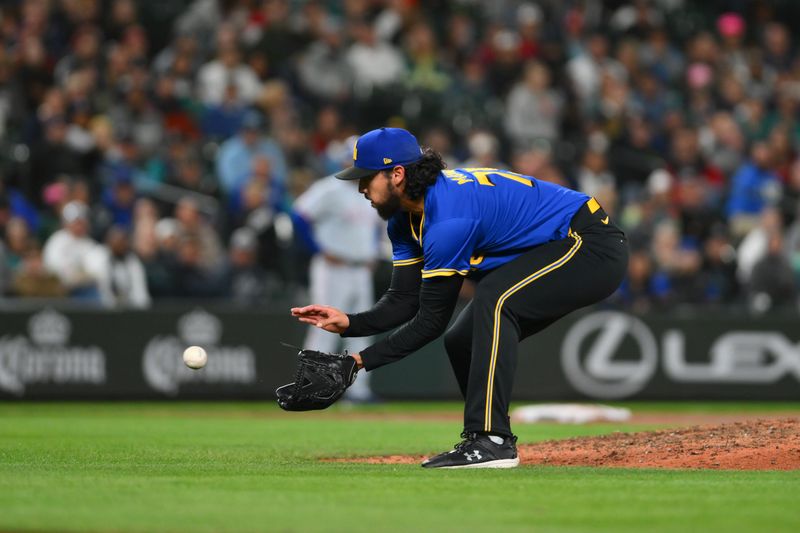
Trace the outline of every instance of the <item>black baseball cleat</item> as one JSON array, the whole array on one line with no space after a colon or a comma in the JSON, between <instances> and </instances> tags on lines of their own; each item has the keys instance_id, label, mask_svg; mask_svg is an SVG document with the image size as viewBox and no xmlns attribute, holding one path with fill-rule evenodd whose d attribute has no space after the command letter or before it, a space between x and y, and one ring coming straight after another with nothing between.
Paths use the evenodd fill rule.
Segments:
<instances>
[{"instance_id":1,"label":"black baseball cleat","mask_svg":"<svg viewBox=\"0 0 800 533\"><path fill-rule=\"evenodd\" d=\"M464 440L455 446L453 450L432 457L420 464L423 468L513 468L519 465L519 460L516 448L517 436L505 437L503 444L496 444L486 435L465 432L460 435Z\"/></svg>"}]
</instances>

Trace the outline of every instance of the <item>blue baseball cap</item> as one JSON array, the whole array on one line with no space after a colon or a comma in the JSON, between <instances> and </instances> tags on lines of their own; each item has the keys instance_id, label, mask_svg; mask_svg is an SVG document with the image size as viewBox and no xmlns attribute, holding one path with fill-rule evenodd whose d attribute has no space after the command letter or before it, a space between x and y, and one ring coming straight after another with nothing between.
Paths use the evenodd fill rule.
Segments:
<instances>
[{"instance_id":1,"label":"blue baseball cap","mask_svg":"<svg viewBox=\"0 0 800 533\"><path fill-rule=\"evenodd\" d=\"M353 151L353 166L335 174L338 179L347 180L355 180L370 176L380 171L392 168L399 165L403 166L415 163L421 159L423 154L416 137L406 130L399 128L381 128L364 133L356 142Z\"/></svg>"}]
</instances>

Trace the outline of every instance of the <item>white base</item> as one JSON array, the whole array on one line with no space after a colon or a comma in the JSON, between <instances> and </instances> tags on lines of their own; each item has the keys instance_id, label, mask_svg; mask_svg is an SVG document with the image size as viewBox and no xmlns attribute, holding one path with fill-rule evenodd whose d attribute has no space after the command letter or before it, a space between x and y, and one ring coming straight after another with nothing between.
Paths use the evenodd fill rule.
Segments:
<instances>
[{"instance_id":1,"label":"white base","mask_svg":"<svg viewBox=\"0 0 800 533\"><path fill-rule=\"evenodd\" d=\"M456 466L438 467L444 469L453 469L476 468L516 468L519 464L519 457L511 459L506 459L490 461L478 463Z\"/></svg>"}]
</instances>

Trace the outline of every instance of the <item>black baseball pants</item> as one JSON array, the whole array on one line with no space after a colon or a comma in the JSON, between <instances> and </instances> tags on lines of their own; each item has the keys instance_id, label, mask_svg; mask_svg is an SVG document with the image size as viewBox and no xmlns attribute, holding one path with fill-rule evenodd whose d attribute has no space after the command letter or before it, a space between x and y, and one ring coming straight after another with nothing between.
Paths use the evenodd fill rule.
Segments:
<instances>
[{"instance_id":1,"label":"black baseball pants","mask_svg":"<svg viewBox=\"0 0 800 533\"><path fill-rule=\"evenodd\" d=\"M466 432L481 432L507 436L511 435L508 410L517 360L517 349L520 341L542 330L571 311L603 300L615 291L626 273L628 258L628 244L624 233L609 221L608 216L595 200L591 199L573 216L569 236L562 240L546 243L530 250L514 260L490 272L478 282L474 298L460 314L445 334L445 347L465 401L464 428Z\"/></svg>"}]
</instances>

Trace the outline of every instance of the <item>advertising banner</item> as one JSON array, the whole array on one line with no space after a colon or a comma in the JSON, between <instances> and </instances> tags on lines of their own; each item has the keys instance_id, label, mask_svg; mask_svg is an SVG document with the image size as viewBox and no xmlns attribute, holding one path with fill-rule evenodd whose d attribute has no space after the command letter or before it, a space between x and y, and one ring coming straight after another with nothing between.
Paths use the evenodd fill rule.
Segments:
<instances>
[{"instance_id":1,"label":"advertising banner","mask_svg":"<svg viewBox=\"0 0 800 533\"><path fill-rule=\"evenodd\" d=\"M0 399L272 399L276 387L293 379L296 352L280 343L301 344L306 329L285 313L199 308L134 312L47 309L0 313ZM595 310L569 316L519 345L514 397L520 400L546 400L705 399L800 400L800 330L795 317L754 317L706 314L691 316L659 315L637 316L617 311ZM406 359L372 372L372 386L377 395L389 399L456 399L460 396L440 339ZM208 353L208 363L201 371L186 368L180 354L189 345L203 346Z\"/></svg>"},{"instance_id":2,"label":"advertising banner","mask_svg":"<svg viewBox=\"0 0 800 533\"><path fill-rule=\"evenodd\" d=\"M278 327L270 327L271 315L242 312L217 313L197 308L181 312L105 312L44 310L32 313L3 313L0 329L0 397L40 399L76 398L142 399L171 398L270 398L274 389L292 376L294 371L294 351L280 345L279 340L295 341L302 336L302 329L286 320ZM202 345L208 352L208 363L202 370L192 370L183 363L182 352L189 345Z\"/></svg>"}]
</instances>

